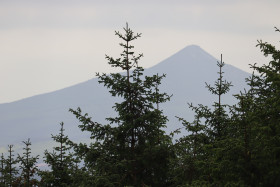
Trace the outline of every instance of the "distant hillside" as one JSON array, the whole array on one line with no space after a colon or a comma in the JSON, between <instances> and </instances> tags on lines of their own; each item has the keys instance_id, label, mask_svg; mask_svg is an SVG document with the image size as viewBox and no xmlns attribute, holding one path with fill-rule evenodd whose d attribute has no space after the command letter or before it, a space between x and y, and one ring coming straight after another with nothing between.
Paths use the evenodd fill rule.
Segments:
<instances>
[{"instance_id":1,"label":"distant hillside","mask_svg":"<svg viewBox=\"0 0 280 187\"><path fill-rule=\"evenodd\" d=\"M17 144L28 138L40 148L37 149L44 149L45 143L51 140L51 134L58 134L59 124L62 120L65 124L66 133L71 138L78 140L87 137L87 135L82 134L78 128L78 122L71 113L68 112L69 108L74 108L81 107L82 111L89 113L92 117L94 121L105 123L105 118L115 115L112 106L118 99L111 97L106 88L99 84L96 77L90 80L61 90L28 98L14 102L5 104L0 104L0 124L1 128L0 135L0 148L7 147L8 144ZM167 75L160 86L160 90L169 94L173 94L171 101L160 106L160 107L169 118L169 122L167 125L167 132L179 128L180 124L174 116L179 116L191 120L192 118L192 113L188 108L187 103L191 102L195 104L199 103L209 105L216 99L209 93L205 87L205 82L212 84L218 77L217 73L218 69L216 65L217 60L198 46L191 45L185 48L163 61L152 67L145 70L146 75L165 73ZM238 93L246 87L245 79L249 74L237 68L227 64L224 69L224 75L227 80L232 82L234 86L229 94L222 99L222 102L230 104L235 102L231 94Z\"/></svg>"}]
</instances>

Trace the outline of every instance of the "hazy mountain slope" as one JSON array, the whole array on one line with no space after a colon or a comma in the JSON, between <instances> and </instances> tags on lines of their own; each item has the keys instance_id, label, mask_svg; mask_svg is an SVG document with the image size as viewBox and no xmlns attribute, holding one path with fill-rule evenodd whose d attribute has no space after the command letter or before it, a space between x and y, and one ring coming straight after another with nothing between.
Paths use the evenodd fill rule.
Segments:
<instances>
[{"instance_id":1,"label":"hazy mountain slope","mask_svg":"<svg viewBox=\"0 0 280 187\"><path fill-rule=\"evenodd\" d=\"M164 110L173 124L178 124L176 119L174 122L174 116L186 117L188 119L192 119L192 114L189 109L187 103L210 105L219 98L212 96L205 86L205 81L213 86L218 77L217 73L219 70L217 66L217 60L212 56L199 47L192 45L194 46L189 46L183 49L174 55L168 58L157 65L147 70L148 73L151 74L156 72L161 73L166 73L167 77L163 82L161 88L168 93L173 94L172 100L162 106ZM225 65L223 70L225 79L232 82L233 86L228 94L222 97L222 102L230 104L236 103L232 96L232 95L238 93L246 87L245 78L249 76L250 74L235 67L230 65Z\"/></svg>"},{"instance_id":2,"label":"hazy mountain slope","mask_svg":"<svg viewBox=\"0 0 280 187\"><path fill-rule=\"evenodd\" d=\"M118 99L110 97L108 90L98 83L97 77L80 84L50 93L40 95L14 102L0 105L0 124L1 128L0 135L0 147L5 147L9 144L16 144L28 138L33 142L45 142L51 140L51 134L58 134L59 122L64 121L66 132L72 138L78 139L82 137L80 132L77 126L78 122L71 113L68 112L69 108L74 108L81 107L83 111L88 113L93 117L94 121L105 122L105 118L114 114L112 107L114 103ZM188 102L207 104L211 104L216 99L209 93L205 87L205 82L213 84L218 77L217 73L218 69L216 65L217 60L199 47L197 46L188 46L172 56L145 71L147 75L159 73L160 74L164 73L168 75L163 81L160 87L161 91L167 92L169 94L173 94L172 101L161 105L160 107L170 119L167 131L177 128L180 125L174 116L180 116L188 119L192 119L192 114L187 106ZM246 86L244 79L250 74L227 64L224 69L226 79L232 82L234 86L229 94L221 100L230 104L234 102L232 94L237 93Z\"/></svg>"}]
</instances>

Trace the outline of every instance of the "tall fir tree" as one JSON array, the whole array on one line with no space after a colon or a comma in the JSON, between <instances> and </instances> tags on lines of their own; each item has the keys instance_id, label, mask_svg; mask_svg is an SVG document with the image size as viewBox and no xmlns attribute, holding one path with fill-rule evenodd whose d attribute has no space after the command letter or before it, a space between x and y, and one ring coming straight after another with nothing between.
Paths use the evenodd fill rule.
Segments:
<instances>
[{"instance_id":1,"label":"tall fir tree","mask_svg":"<svg viewBox=\"0 0 280 187\"><path fill-rule=\"evenodd\" d=\"M8 145L8 157L5 162L6 162L6 169L5 167L6 173L6 179L5 177L6 185L9 186L13 186L14 182L15 183L18 172L18 168L17 170L16 165L18 162L18 160L14 158L15 155L13 154L14 150L13 149L13 145Z\"/></svg>"},{"instance_id":2,"label":"tall fir tree","mask_svg":"<svg viewBox=\"0 0 280 187\"><path fill-rule=\"evenodd\" d=\"M0 186L2 187L2 186L4 187L6 183L6 177L7 173L5 167L6 169L5 157L4 159L4 155L2 152L1 156L0 165L1 169L0 167L0 175L1 173L0 180Z\"/></svg>"},{"instance_id":3,"label":"tall fir tree","mask_svg":"<svg viewBox=\"0 0 280 187\"><path fill-rule=\"evenodd\" d=\"M124 29L124 34L117 32L114 33L124 42L119 45L124 48L120 58L116 59L108 56L106 58L111 66L125 71L125 73L97 74L100 83L107 87L112 96L122 98L122 102L116 103L113 107L117 113L117 117L108 117L109 124L103 125L93 121L87 114L83 115L81 109L74 110L69 109L82 123L80 127L82 131L90 131L92 142L89 146L84 144L77 145L75 150L85 157L85 164L92 172L92 179L89 185L96 186L166 186L169 179L167 175L169 166L169 159L172 155L171 146L171 138L165 134L164 129L167 119L157 107L161 103L165 102L170 99L167 94L159 92L158 87L164 75L143 76L144 69L139 66L139 61L143 54L135 55L132 50L134 47L131 43L142 35L136 34L127 25Z\"/></svg>"},{"instance_id":4,"label":"tall fir tree","mask_svg":"<svg viewBox=\"0 0 280 187\"><path fill-rule=\"evenodd\" d=\"M252 129L256 123L257 120L255 114L257 106L254 100L254 96L251 89L248 91L241 92L235 96L239 102L231 107L231 128L233 140L231 147L232 147L233 153L232 151L230 170L232 175L234 176L236 181L245 186L257 186L258 179L256 173L255 166L252 161L252 155L255 151L254 146L259 143L254 141L255 133L253 133ZM248 78L247 81L249 84L254 78L254 74L252 74L252 77Z\"/></svg>"},{"instance_id":5,"label":"tall fir tree","mask_svg":"<svg viewBox=\"0 0 280 187\"><path fill-rule=\"evenodd\" d=\"M23 180L21 185L26 186L28 187L33 186L38 184L38 182L35 178L37 174L37 170L38 170L36 165L38 158L39 160L39 155L35 156L36 157L31 156L31 147L30 149L31 143L29 138L27 141L23 141L23 142L25 145L26 146L22 149L24 150L22 157L21 155L18 155L18 162L19 162Z\"/></svg>"},{"instance_id":6,"label":"tall fir tree","mask_svg":"<svg viewBox=\"0 0 280 187\"><path fill-rule=\"evenodd\" d=\"M258 185L269 186L280 186L280 180L278 176L280 176L280 106L280 51L276 49L276 47L266 42L260 40L257 45L266 57L269 56L272 60L267 64L259 66L255 64L251 66L257 73L249 83L252 88L251 91L253 93L254 105L255 106L253 115L254 117L254 124L252 127L254 149L251 154L251 161L254 167L254 176ZM280 32L276 27L276 32Z\"/></svg>"},{"instance_id":7,"label":"tall fir tree","mask_svg":"<svg viewBox=\"0 0 280 187\"><path fill-rule=\"evenodd\" d=\"M234 138L231 146L233 151L229 160L227 161L231 163L228 172L236 178L234 179L244 186L279 186L280 184L279 176L280 172L280 150L280 112L279 108L280 104L280 77L280 51L276 49L276 47L260 40L257 45L261 50L265 56L269 56L273 58L269 63L261 66L251 65L251 68L257 73L253 73L251 77L246 80L248 85L250 86L250 89L235 96L238 100L238 104L231 108L232 117L231 118L231 126ZM275 30L279 33L279 28Z\"/></svg>"},{"instance_id":8,"label":"tall fir tree","mask_svg":"<svg viewBox=\"0 0 280 187\"><path fill-rule=\"evenodd\" d=\"M226 110L228 105L222 103L222 96L227 93L232 85L229 81L224 80L222 70L224 63L221 56L221 61L216 62L218 67L219 67L218 78L213 87L206 83L206 86L211 93L217 96L217 101L213 103L212 110L210 107L200 104L196 107L189 103L189 107L195 112L195 118L193 122L189 122L182 118L178 118L183 124L186 130L189 134L177 140L175 146L177 155L175 167L174 180L179 185L191 185L195 186L208 185L213 185L222 186L226 184L225 178L227 178L227 158L228 154L227 153L228 149L230 117Z\"/></svg>"},{"instance_id":9,"label":"tall fir tree","mask_svg":"<svg viewBox=\"0 0 280 187\"><path fill-rule=\"evenodd\" d=\"M74 155L70 152L72 148L69 144L71 144L71 143L68 137L64 133L65 129L63 127L64 123L62 121L60 124L60 133L57 135L52 135L52 138L58 145L52 149L55 149L51 152L50 152L46 150L45 153L45 163L47 163L50 168L50 170L42 171L40 172L41 180L41 185L46 186L69 186L74 185L74 175L76 168L77 159L75 159Z\"/></svg>"}]
</instances>

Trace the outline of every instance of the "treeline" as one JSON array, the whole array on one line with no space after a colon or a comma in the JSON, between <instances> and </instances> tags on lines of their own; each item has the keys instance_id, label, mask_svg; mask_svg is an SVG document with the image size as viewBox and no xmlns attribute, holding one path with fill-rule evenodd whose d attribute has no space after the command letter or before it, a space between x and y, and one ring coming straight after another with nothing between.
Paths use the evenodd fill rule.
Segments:
<instances>
[{"instance_id":1,"label":"treeline","mask_svg":"<svg viewBox=\"0 0 280 187\"><path fill-rule=\"evenodd\" d=\"M190 109L195 112L194 121L190 122L181 117L177 118L182 124L182 128L168 134L164 131L168 120L160 108L160 104L168 101L171 97L165 93L161 93L158 87L165 75L143 76L144 69L138 63L143 54L135 55L131 42L140 37L142 34L135 33L126 25L123 34L119 32L114 32L122 41L123 51L119 58L106 57L110 65L125 71L125 76L118 73L104 74L97 73L100 83L107 87L113 97L121 97L123 101L113 106L118 115L114 117L107 118L108 124L104 125L96 122L79 108L70 110L80 122L79 128L90 133L91 144L72 142L64 133L63 122L58 135L52 137L57 144L52 151L44 151L44 162L49 166L49 170L40 171L36 165L39 156L31 156L30 141L26 141L23 154L16 157L13 153L13 148L10 144L7 156L1 155L0 186L159 186L280 186L280 52L272 45L258 40L258 45L265 56L273 58L268 64L262 66L250 65L254 72L246 81L250 88L233 96L238 102L230 106L223 103L223 95L227 93L232 85L223 78L223 63L222 58L217 64L219 69L217 81L213 85L205 84L210 93L216 95L217 101L211 106L189 104ZM178 133L180 138L174 140L174 134Z\"/></svg>"}]
</instances>

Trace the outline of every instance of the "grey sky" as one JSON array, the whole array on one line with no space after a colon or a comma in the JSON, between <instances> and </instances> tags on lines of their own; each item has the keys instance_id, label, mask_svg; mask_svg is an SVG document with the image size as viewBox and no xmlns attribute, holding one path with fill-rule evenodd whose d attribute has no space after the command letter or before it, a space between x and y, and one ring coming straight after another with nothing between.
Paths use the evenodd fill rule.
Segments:
<instances>
[{"instance_id":1,"label":"grey sky","mask_svg":"<svg viewBox=\"0 0 280 187\"><path fill-rule=\"evenodd\" d=\"M0 86L1 92L0 103L8 102L42 93L53 91L93 78L96 72L107 72L111 71L104 58L105 54L117 57L121 50L118 45L119 41L114 35L114 30L121 30L127 21L134 31L143 33L142 38L135 42L136 52L145 53L141 64L145 67L152 66L188 45L194 44L198 45L217 58L223 53L225 62L250 72L248 63L263 63L267 62L260 52L255 46L259 38L277 45L279 34L274 32L274 26L280 26L278 20L280 16L280 1L266 0L261 1L255 0L242 1L218 0L211 1L193 0L149 0L95 0L32 0L0 0Z\"/></svg>"}]
</instances>

